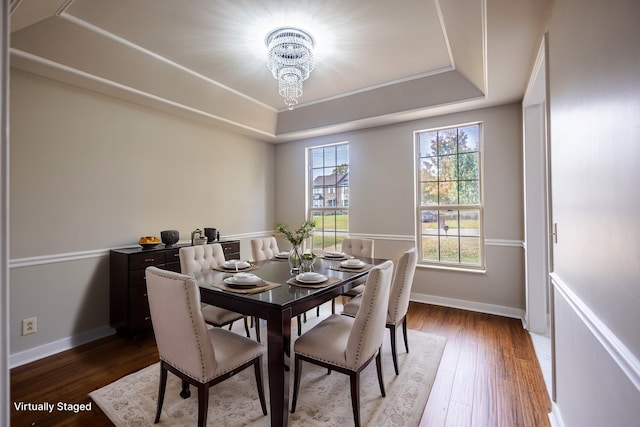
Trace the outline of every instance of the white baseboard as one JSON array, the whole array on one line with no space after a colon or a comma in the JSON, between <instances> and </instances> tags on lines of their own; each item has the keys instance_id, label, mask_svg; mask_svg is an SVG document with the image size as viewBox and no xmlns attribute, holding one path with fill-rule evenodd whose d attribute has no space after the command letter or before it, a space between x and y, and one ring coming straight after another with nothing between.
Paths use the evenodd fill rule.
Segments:
<instances>
[{"instance_id":1,"label":"white baseboard","mask_svg":"<svg viewBox=\"0 0 640 427\"><path fill-rule=\"evenodd\" d=\"M558 407L555 403L556 402L552 402L552 410L548 415L551 427L565 427L563 420Z\"/></svg>"},{"instance_id":2,"label":"white baseboard","mask_svg":"<svg viewBox=\"0 0 640 427\"><path fill-rule=\"evenodd\" d=\"M20 366L37 360L78 346L101 338L115 334L115 330L107 325L99 328L43 345L10 355L9 360L9 368Z\"/></svg>"},{"instance_id":3,"label":"white baseboard","mask_svg":"<svg viewBox=\"0 0 640 427\"><path fill-rule=\"evenodd\" d=\"M410 298L412 301L455 308L484 313L519 319L523 321L525 313L523 309L519 309L515 308L471 301L443 297L425 294L412 293Z\"/></svg>"}]
</instances>

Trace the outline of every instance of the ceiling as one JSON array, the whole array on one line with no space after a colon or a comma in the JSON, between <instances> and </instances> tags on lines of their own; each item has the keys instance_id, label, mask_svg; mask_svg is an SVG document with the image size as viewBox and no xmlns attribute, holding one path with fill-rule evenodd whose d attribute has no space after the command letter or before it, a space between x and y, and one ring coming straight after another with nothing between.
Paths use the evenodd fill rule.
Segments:
<instances>
[{"instance_id":1,"label":"ceiling","mask_svg":"<svg viewBox=\"0 0 640 427\"><path fill-rule=\"evenodd\" d=\"M11 0L11 66L91 90L232 129L267 141L278 142L335 132L379 125L522 100L543 32L549 0L405 0L393 3L387 0L182 0ZM293 26L309 32L315 40L315 68L306 82L300 104L289 112L278 92L277 83L266 66L265 35L282 26Z\"/></svg>"}]
</instances>

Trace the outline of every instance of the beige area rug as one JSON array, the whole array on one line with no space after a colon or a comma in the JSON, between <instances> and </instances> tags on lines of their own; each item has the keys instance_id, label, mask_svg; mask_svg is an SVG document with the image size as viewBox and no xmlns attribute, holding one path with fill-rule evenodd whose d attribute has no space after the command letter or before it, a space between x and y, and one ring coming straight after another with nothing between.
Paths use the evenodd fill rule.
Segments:
<instances>
[{"instance_id":1,"label":"beige area rug","mask_svg":"<svg viewBox=\"0 0 640 427\"><path fill-rule=\"evenodd\" d=\"M361 418L363 426L396 426L401 427L418 426L432 387L447 338L409 330L409 343L410 353L405 353L401 331L398 335L400 376L394 374L387 329L384 341L382 359L386 397L380 395L374 360L361 374ZM353 424L348 376L335 372L327 376L327 370L308 363L303 363L302 380L295 414L289 414L290 426L347 426ZM159 364L157 363L88 394L116 426L152 426L154 419L158 392ZM211 388L208 418L208 426L270 426L270 417L262 414L258 397L253 369L246 370ZM191 397L183 400L179 395L181 383L177 377L169 373L163 411L158 426L192 426L197 424L197 393L193 387ZM304 331L317 321L315 315L310 315ZM265 365L265 385L268 403L268 383ZM291 393L293 381L293 372L291 372ZM267 337L266 329L262 336Z\"/></svg>"}]
</instances>

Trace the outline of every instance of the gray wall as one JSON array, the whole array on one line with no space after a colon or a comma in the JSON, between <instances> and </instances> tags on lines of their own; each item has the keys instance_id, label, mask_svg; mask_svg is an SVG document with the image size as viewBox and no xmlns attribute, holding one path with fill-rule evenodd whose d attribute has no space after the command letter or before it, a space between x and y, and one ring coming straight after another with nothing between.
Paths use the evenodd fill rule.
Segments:
<instances>
[{"instance_id":1,"label":"gray wall","mask_svg":"<svg viewBox=\"0 0 640 427\"><path fill-rule=\"evenodd\" d=\"M638 329L640 322L640 226L638 219L640 208L640 63L639 28L640 4L635 0L604 2L596 0L555 0L549 27L549 45L550 123L551 129L553 219L558 225L558 242L554 247L554 283L556 394L558 411L566 426L637 425L640 414L640 336Z\"/></svg>"},{"instance_id":2,"label":"gray wall","mask_svg":"<svg viewBox=\"0 0 640 427\"><path fill-rule=\"evenodd\" d=\"M18 357L24 361L30 358L29 350L41 347L32 355L37 357L111 331L108 327L108 248L135 245L141 235L158 235L162 229L178 229L183 240L189 240L192 229L214 226L220 229L223 235L242 239L243 257L251 256L246 233L261 234L274 228L274 148L271 144L74 87L17 70L11 69L11 160L10 205L11 259L10 328L12 356L27 351ZM38 317L38 333L21 337L21 319Z\"/></svg>"},{"instance_id":3,"label":"gray wall","mask_svg":"<svg viewBox=\"0 0 640 427\"><path fill-rule=\"evenodd\" d=\"M521 318L525 306L524 295L522 157L521 106L516 103L498 107L476 110L377 128L339 134L276 145L276 218L293 225L303 223L305 212L305 147L344 141L350 142L350 233L375 239L376 256L397 259L403 250L414 245L415 216L414 189L415 184L413 131L479 121L483 122L484 148L482 153L485 207L486 273L475 273L419 267L413 283L413 299L498 313Z\"/></svg>"}]
</instances>

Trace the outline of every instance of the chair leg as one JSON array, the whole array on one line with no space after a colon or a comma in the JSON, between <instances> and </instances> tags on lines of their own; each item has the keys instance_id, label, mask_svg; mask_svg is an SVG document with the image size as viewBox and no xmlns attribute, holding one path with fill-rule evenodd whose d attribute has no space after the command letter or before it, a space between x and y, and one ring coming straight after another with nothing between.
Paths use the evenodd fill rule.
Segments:
<instances>
[{"instance_id":1,"label":"chair leg","mask_svg":"<svg viewBox=\"0 0 640 427\"><path fill-rule=\"evenodd\" d=\"M331 302L332 315L333 314L335 314L336 300L336 298L333 298Z\"/></svg>"},{"instance_id":2,"label":"chair leg","mask_svg":"<svg viewBox=\"0 0 640 427\"><path fill-rule=\"evenodd\" d=\"M180 393L178 394L184 399L186 399L190 397L191 395L189 384L187 381L183 380L182 381L182 388Z\"/></svg>"},{"instance_id":3,"label":"chair leg","mask_svg":"<svg viewBox=\"0 0 640 427\"><path fill-rule=\"evenodd\" d=\"M298 335L299 337L302 333L302 319L300 315L298 315L297 318L297 327Z\"/></svg>"},{"instance_id":4,"label":"chair leg","mask_svg":"<svg viewBox=\"0 0 640 427\"><path fill-rule=\"evenodd\" d=\"M264 416L267 415L266 403L265 400L264 389L262 379L262 358L261 356L255 359L254 366L255 374L259 397Z\"/></svg>"},{"instance_id":5,"label":"chair leg","mask_svg":"<svg viewBox=\"0 0 640 427\"><path fill-rule=\"evenodd\" d=\"M253 320L254 325L256 330L256 338L258 342L261 342L260 329L260 322L258 317L254 317Z\"/></svg>"},{"instance_id":6,"label":"chair leg","mask_svg":"<svg viewBox=\"0 0 640 427\"><path fill-rule=\"evenodd\" d=\"M408 343L407 332L407 326L406 313L403 319L403 334L406 352L409 353Z\"/></svg>"},{"instance_id":7,"label":"chair leg","mask_svg":"<svg viewBox=\"0 0 640 427\"><path fill-rule=\"evenodd\" d=\"M292 399L291 413L295 413L296 406L300 383L301 373L302 362L297 354L295 356L295 364L294 383L294 387Z\"/></svg>"},{"instance_id":8,"label":"chair leg","mask_svg":"<svg viewBox=\"0 0 640 427\"><path fill-rule=\"evenodd\" d=\"M381 350L380 348L376 357L376 365L378 377L379 384L382 397L386 397L385 389L384 388L383 376L381 360Z\"/></svg>"},{"instance_id":9,"label":"chair leg","mask_svg":"<svg viewBox=\"0 0 640 427\"><path fill-rule=\"evenodd\" d=\"M244 325L247 338L250 338L250 332L249 327L248 316L245 316L244 319Z\"/></svg>"},{"instance_id":10,"label":"chair leg","mask_svg":"<svg viewBox=\"0 0 640 427\"><path fill-rule=\"evenodd\" d=\"M356 372L349 373L350 379L352 407L355 427L360 427L360 406L359 383L359 374Z\"/></svg>"},{"instance_id":11,"label":"chair leg","mask_svg":"<svg viewBox=\"0 0 640 427\"><path fill-rule=\"evenodd\" d=\"M316 309L316 312L318 318L320 314L320 305L318 305Z\"/></svg>"},{"instance_id":12,"label":"chair leg","mask_svg":"<svg viewBox=\"0 0 640 427\"><path fill-rule=\"evenodd\" d=\"M166 388L167 376L167 370L164 366L162 361L160 367L161 370L160 375L158 396L156 416L155 417L154 423L158 423L160 418Z\"/></svg>"},{"instance_id":13,"label":"chair leg","mask_svg":"<svg viewBox=\"0 0 640 427\"><path fill-rule=\"evenodd\" d=\"M399 373L397 355L396 330L396 326L394 325L390 325L388 326L390 333L391 351L392 355L393 363L396 375L399 375Z\"/></svg>"},{"instance_id":14,"label":"chair leg","mask_svg":"<svg viewBox=\"0 0 640 427\"><path fill-rule=\"evenodd\" d=\"M198 427L205 427L207 423L208 408L209 398L209 384L198 384Z\"/></svg>"}]
</instances>

